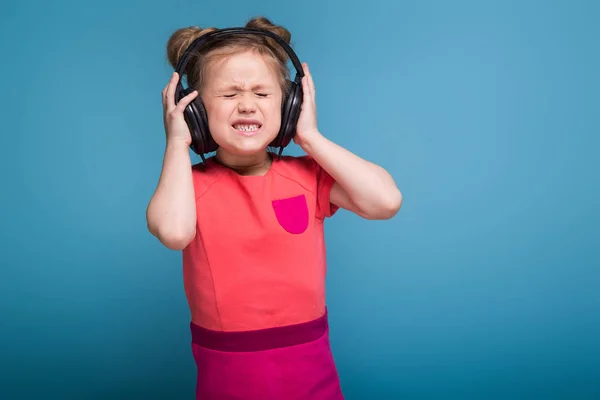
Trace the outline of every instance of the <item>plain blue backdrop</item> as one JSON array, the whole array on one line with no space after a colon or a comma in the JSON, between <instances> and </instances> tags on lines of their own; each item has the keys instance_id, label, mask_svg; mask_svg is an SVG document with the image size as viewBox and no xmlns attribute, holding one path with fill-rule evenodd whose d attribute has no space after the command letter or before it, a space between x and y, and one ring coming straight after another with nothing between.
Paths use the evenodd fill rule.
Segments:
<instances>
[{"instance_id":1,"label":"plain blue backdrop","mask_svg":"<svg viewBox=\"0 0 600 400\"><path fill-rule=\"evenodd\" d=\"M309 63L316 85L320 130L332 140L391 171L404 195L403 209L392 221L366 221L342 211L328 222L328 295L334 351L347 399L600 399L600 185L599 178L600 78L600 5L593 1L374 1L355 3L340 0L312 2L254 1L13 1L3 2L0 18L1 154L0 398L7 399L193 399L195 371L190 347L189 316L182 285L181 254L164 248L146 231L145 210L160 173L164 144L160 93L172 71L165 58L165 44L174 29L191 25L223 27L242 25L251 17L262 14L289 29L300 59ZM287 154L302 154L293 145Z\"/></svg>"}]
</instances>

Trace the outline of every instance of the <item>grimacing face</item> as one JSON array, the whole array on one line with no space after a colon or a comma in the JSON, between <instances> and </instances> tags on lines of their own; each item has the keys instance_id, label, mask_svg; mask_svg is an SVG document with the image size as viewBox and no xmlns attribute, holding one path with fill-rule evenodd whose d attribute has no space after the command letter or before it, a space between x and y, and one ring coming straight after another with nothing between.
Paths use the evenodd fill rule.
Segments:
<instances>
[{"instance_id":1,"label":"grimacing face","mask_svg":"<svg viewBox=\"0 0 600 400\"><path fill-rule=\"evenodd\" d=\"M265 58L255 51L248 50L215 61L207 66L205 83L201 94L208 118L209 129L220 150L235 156L248 156L262 153L278 134L281 122L281 107L283 95L276 70Z\"/></svg>"}]
</instances>

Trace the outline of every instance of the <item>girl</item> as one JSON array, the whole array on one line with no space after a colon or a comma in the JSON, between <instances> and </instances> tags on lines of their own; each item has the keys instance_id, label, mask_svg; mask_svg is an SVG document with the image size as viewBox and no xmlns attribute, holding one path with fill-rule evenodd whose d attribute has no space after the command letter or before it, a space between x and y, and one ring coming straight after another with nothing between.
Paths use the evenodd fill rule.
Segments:
<instances>
[{"instance_id":1,"label":"girl","mask_svg":"<svg viewBox=\"0 0 600 400\"><path fill-rule=\"evenodd\" d=\"M353 154L324 137L317 127L314 84L308 66L302 63L304 75L301 81L303 100L293 139L307 154L301 157L275 156L269 149L279 132L282 121L282 104L289 90L286 54L272 38L241 33L211 42L210 46L199 48L186 71L188 85L194 90L177 102L175 94L180 77L175 72L162 93L166 136L166 148L160 180L147 209L148 229L168 248L183 251L184 286L191 313L192 350L197 366L197 399L292 400L343 399L336 367L330 350L325 295L326 262L323 223L341 207L367 219L389 219L398 212L403 198L392 178L384 169ZM204 106L210 134L217 147L216 154L205 162L192 165L188 150L193 140L183 110L198 97ZM176 30L167 44L169 61L175 67L190 44L201 35L214 30L193 27ZM290 32L262 17L248 21L246 28L261 29L275 33L289 44Z\"/></svg>"}]
</instances>

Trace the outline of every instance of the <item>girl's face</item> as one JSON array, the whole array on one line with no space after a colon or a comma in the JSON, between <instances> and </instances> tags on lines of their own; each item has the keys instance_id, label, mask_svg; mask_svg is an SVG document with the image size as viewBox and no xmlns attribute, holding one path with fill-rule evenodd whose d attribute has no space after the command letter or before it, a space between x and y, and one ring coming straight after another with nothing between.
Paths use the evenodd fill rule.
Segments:
<instances>
[{"instance_id":1,"label":"girl's face","mask_svg":"<svg viewBox=\"0 0 600 400\"><path fill-rule=\"evenodd\" d=\"M265 151L270 142L272 142L279 132L281 121L282 92L277 74L272 66L260 55L250 50L245 52L235 54L210 64L207 69L205 83L201 96L207 113L209 128L213 138L219 146L219 151L235 157L243 157L257 155Z\"/></svg>"}]
</instances>

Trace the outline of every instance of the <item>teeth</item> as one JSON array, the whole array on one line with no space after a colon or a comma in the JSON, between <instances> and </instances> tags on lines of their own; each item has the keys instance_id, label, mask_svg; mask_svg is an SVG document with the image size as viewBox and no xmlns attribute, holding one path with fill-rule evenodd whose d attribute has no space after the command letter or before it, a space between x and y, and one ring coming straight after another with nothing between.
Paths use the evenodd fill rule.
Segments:
<instances>
[{"instance_id":1,"label":"teeth","mask_svg":"<svg viewBox=\"0 0 600 400\"><path fill-rule=\"evenodd\" d=\"M253 131L258 130L259 126L255 124L251 125L245 125L238 124L234 125L234 128L241 131Z\"/></svg>"}]
</instances>

